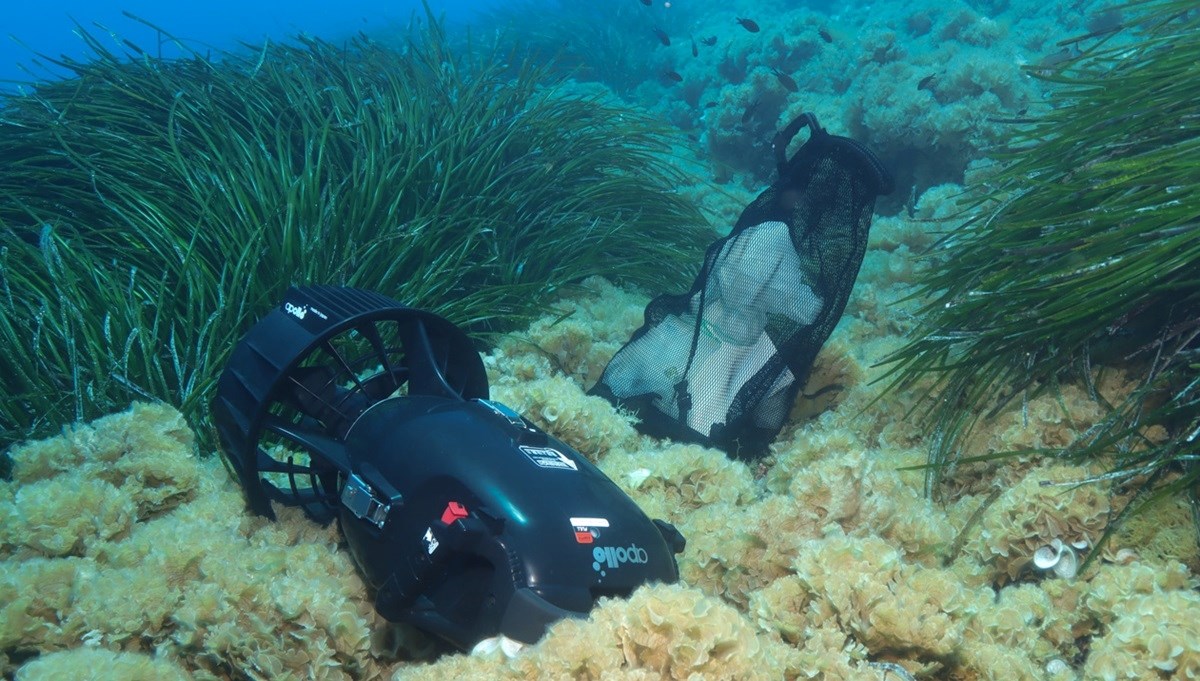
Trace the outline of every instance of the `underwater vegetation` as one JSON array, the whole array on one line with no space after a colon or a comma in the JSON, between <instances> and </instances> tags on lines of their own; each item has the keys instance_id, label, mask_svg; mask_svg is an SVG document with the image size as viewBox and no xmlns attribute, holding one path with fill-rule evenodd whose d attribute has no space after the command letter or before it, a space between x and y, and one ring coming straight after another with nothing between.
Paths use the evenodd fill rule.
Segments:
<instances>
[{"instance_id":1,"label":"underwater vegetation","mask_svg":"<svg viewBox=\"0 0 1200 681\"><path fill-rule=\"evenodd\" d=\"M1200 260L1200 83L1193 74L1200 51L1200 20L1191 1L1168 0L1135 2L1128 23L1134 40L1116 44L1110 31L1072 60L1034 74L1053 85L1053 107L1016 131L1015 139L997 157L1003 165L974 190L964 209L968 219L933 248L916 295L925 300L916 337L891 356L894 389L931 388L925 414L936 430L927 482L931 492L956 465L1030 452L971 452L964 445L975 426L1017 400L1026 403L1040 395L1059 396L1066 385L1080 386L1108 410L1095 424L1065 446L1037 448L1034 453L1074 462L1100 462L1105 471L1089 478L1107 481L1128 500L1118 519L1163 499L1187 491L1195 503L1200 472L1195 441L1200 429L1200 284L1195 277ZM1099 387L1114 376L1124 376L1136 386L1115 396ZM1103 538L1117 529L1112 522Z\"/></svg>"},{"instance_id":2,"label":"underwater vegetation","mask_svg":"<svg viewBox=\"0 0 1200 681\"><path fill-rule=\"evenodd\" d=\"M687 282L708 232L697 210L671 190L680 178L663 159L665 131L646 117L595 99L565 96L548 70L531 62L510 63L495 49L452 53L440 25L431 18L393 50L361 35L341 47L301 36L296 44L267 43L247 52L166 60L119 38L114 47L81 29L94 61L50 60L71 72L68 78L36 83L0 108L0 314L0 446L53 431L61 424L122 409L133 399L161 399L179 407L197 426L233 339L290 285L313 282L362 286L438 312L476 332L501 329L537 315L552 294L595 273L658 289Z\"/></svg>"},{"instance_id":3,"label":"underwater vegetation","mask_svg":"<svg viewBox=\"0 0 1200 681\"><path fill-rule=\"evenodd\" d=\"M491 17L510 44L553 62L579 80L600 83L628 102L649 109L687 133L715 184L752 192L772 180L769 141L778 129L804 112L813 111L832 132L853 137L873 149L896 176L898 192L879 206L882 214L896 213L930 187L949 182L960 183L969 164L1006 139L1011 126L1003 122L1021 115L1042 98L1041 85L1022 70L1021 64L1039 64L1063 50L1055 42L1067 31L1082 33L1098 23L1107 0L1052 3L1001 2L889 3L817 3L759 2L729 5L686 2L644 4L625 0L601 3L561 3L554 11L540 13L523 4L505 5ZM725 215L732 224L737 213Z\"/></svg>"},{"instance_id":4,"label":"underwater vegetation","mask_svg":"<svg viewBox=\"0 0 1200 681\"><path fill-rule=\"evenodd\" d=\"M875 215L861 274L804 392L822 397L798 406L760 466L729 459L721 451L647 438L635 429L629 414L588 393L607 363L643 321L648 293L594 277L552 299L530 298L538 319L500 336L484 357L493 396L587 455L652 517L668 518L688 538L679 585L648 585L627 599L601 599L587 620L561 620L539 643L508 659L501 653L433 657L427 643L382 621L334 529L281 507L277 523L243 512L243 499L216 457L206 455L204 424L178 413L176 375L197 376L187 407L224 361L190 358L224 348L290 281L334 264L310 261L362 255L328 283L373 284L363 275L398 260L392 282L376 286L394 296L430 252L389 246L439 237L439 248L487 245L491 233L457 241L427 206L406 207L421 197L472 229L482 228L481 203L506 221L529 192L554 198L547 174L527 186L519 176L476 188L487 196L430 198L429 184L396 198L398 181L376 181L354 169L384 168L378 159L357 158L377 121L404 118L393 131L399 177L435 179L433 160L459 148L455 127L410 122L409 111L459 116L465 74L502 68L497 90L540 68L506 55L484 65L457 59L458 76L429 61L413 64L411 95L440 82L448 95L435 105L404 101L404 116L377 119L364 93L334 97L317 74L343 67L372 84L353 51L383 48L353 44L349 53L322 43L294 46L293 59L275 61L279 47L265 50L264 66L283 95L238 79L249 113L231 114L223 62L253 74L263 49L246 58L195 59L173 66L220 72L189 88L171 114L175 89L204 76L127 63L104 78L67 83L118 88L130 101L91 100L67 88L46 108L36 98L11 97L0 110L1 157L17 168L46 167L39 175L0 168L0 379L12 386L54 375L55 405L42 430L67 424L50 438L13 446L0 456L0 678L204 679L901 679L1107 681L1200 678L1200 547L1181 486L1190 458L1195 358L1186 339L1194 315L1185 259L1195 253L1183 232L1195 224L1195 78L1167 75L1196 62L1195 8L1179 0L1140 3L1123 14L1133 30L1058 47L1063 15L1087 4L1035 0L839 7L836 21L784 0L748 0L710 18L728 30L692 57L686 34L667 21L640 27L638 37L664 58L669 50L695 60L676 68L684 80L676 87L652 77L635 90L674 98L662 112L694 111L682 97L710 55L735 70L749 46L762 54L812 43L833 64L858 45L910 48L908 58L883 50L869 75L837 93L825 73L772 65L798 82L799 94L757 61L750 80L724 85L698 131L715 164L745 160L735 178L769 155L752 148L778 112L811 103L828 126L874 147L937 150L925 177L980 159L978 116L1038 117L1027 129L986 120L988 134L1018 132L1002 165L972 167L965 177L978 191L956 204L959 184L929 188L907 211ZM111 306L113 350L131 355L171 403L127 403L117 388L121 367L85 356L104 343L103 327L64 321L75 312L94 317L94 301ZM321 203L263 202L262 219L274 232L206 220L194 205L231 216L230 177L292 178L279 193ZM95 124L83 139L168 139L155 134L172 116L188 121L181 130L221 130L228 136L182 146L193 165L181 165L156 142L86 146L56 122L89 110ZM267 116L300 122L329 142L320 161L251 133ZM381 216L391 209L351 208L361 183L410 223L382 221L358 234L361 250L343 245L332 226L347 215ZM428 293L457 322L491 311L482 298L467 298L472 307L457 309L454 284L436 283ZM179 212L205 229L144 241L157 232L139 211ZM75 408L102 410L72 386L110 380L107 417L73 423ZM939 301L972 307L960 338L932 327ZM245 252L189 269L212 239L246 239ZM148 159L122 183L91 169L127 154ZM1096 545L1140 487L1147 512L1128 516L1103 548ZM420 163L402 154L411 130L430 130ZM113 241L126 225L149 225L118 244L84 243L87 226ZM606 135L637 117L597 102L588 111L618 111L624 120L587 121ZM402 62L429 46L401 41L380 64ZM671 176L646 152L651 174L621 187L624 192ZM713 240L656 231L655 223L629 223L654 240ZM914 255L941 238L919 289L912 278L921 270ZM925 468L931 435L948 445L942 467ZM186 305L193 288L222 303L195 313ZM1038 56L1050 50L1080 57L1052 71ZM556 85L530 86L531 102L558 101ZM28 333L58 355L33 364ZM932 397L954 399L950 378L964 377L958 403L937 407ZM12 318L20 288L43 291ZM675 194L634 197L653 212ZM37 125L15 130L6 123L17 109ZM267 173L266 152L297 165ZM206 339L198 350L178 344L176 366L169 340ZM81 380L46 366L66 366L74 351ZM71 347L62 332L100 328ZM906 387L879 394L890 369ZM800 20L783 32L775 18L793 10ZM478 321L472 330L504 323L510 311ZM1018 93L1016 106L995 106L999 92ZM752 35L734 20L752 17L762 30ZM317 165L330 171L315 178L294 169ZM279 241L300 253L287 265ZM320 95L325 119L306 109ZM659 25L673 44L654 47ZM987 293L988 305L974 305L971 290ZM34 141L17 155L17 132ZM472 274L503 278L499 265ZM895 364L878 361L910 344Z\"/></svg>"},{"instance_id":5,"label":"underwater vegetation","mask_svg":"<svg viewBox=\"0 0 1200 681\"><path fill-rule=\"evenodd\" d=\"M1187 511L1154 516L1151 528L1112 541L1121 553L1072 579L1020 567L1049 537L1093 537L1106 520L1105 494L1095 486L1047 487L1041 483L1077 476L1083 468L1052 463L1034 468L986 509L970 541L949 560L954 534L980 505L978 495L939 505L923 497L921 472L896 468L921 461L924 447L892 445L914 426L901 417L907 398L892 393L880 408L863 410L878 390L868 379L880 370L856 354L859 347L881 342L860 318L836 330L827 356L844 365L848 387L841 406L782 434L768 472L699 445L666 443L638 434L629 417L584 389L642 320L646 297L593 279L585 289L563 297L522 335L507 335L484 358L494 396L585 452L648 513L677 523L689 541L680 559L682 585L646 585L627 599L603 598L586 620L562 619L538 643L510 659L501 652L433 657L428 644L381 619L334 527L316 525L295 508L278 507L278 522L252 517L216 457L200 456L187 420L167 404L136 404L125 412L70 426L54 437L13 446L11 478L0 481L0 675L23 681L66 678L295 679L850 679L896 681L906 677L960 681L1089 681L1194 677L1200 670L1200 599L1195 577L1200 550L1161 532Z\"/></svg>"}]
</instances>

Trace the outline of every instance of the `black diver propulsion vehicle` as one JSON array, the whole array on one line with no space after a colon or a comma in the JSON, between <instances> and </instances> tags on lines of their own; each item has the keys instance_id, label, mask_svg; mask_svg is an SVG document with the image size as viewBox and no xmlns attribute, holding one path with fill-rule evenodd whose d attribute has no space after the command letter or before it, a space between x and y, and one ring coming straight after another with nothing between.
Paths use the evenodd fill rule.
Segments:
<instances>
[{"instance_id":1,"label":"black diver propulsion vehicle","mask_svg":"<svg viewBox=\"0 0 1200 681\"><path fill-rule=\"evenodd\" d=\"M408 623L465 650L496 636L531 644L559 618L585 616L600 596L625 596L645 582L678 580L676 558L685 539L667 522L649 519L624 492L577 451L541 430L503 404L490 400L485 368L469 337L444 318L363 289L312 285L288 290L282 303L255 324L235 348L218 382L213 414L227 461L237 474L251 511L274 519L273 503L302 508L315 522L337 521L356 565L374 595L376 611L389 620Z\"/></svg>"}]
</instances>

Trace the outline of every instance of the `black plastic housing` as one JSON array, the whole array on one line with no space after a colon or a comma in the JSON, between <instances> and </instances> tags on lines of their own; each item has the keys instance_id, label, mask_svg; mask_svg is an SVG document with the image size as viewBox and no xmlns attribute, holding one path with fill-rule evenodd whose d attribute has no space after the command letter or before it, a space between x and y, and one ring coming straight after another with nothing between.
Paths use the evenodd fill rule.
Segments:
<instances>
[{"instance_id":1,"label":"black plastic housing","mask_svg":"<svg viewBox=\"0 0 1200 681\"><path fill-rule=\"evenodd\" d=\"M344 534L368 584L377 591L376 608L388 619L408 621L465 648L496 631L529 643L538 640L548 623L566 616L585 616L599 596L625 596L647 581L675 582L679 578L672 550L662 532L623 491L579 453L525 421L512 421L490 403L430 397L412 397L381 402L365 412L346 437L350 460L372 466L396 487L405 502L382 530L343 509L341 517ZM464 509L467 515L443 522L448 509Z\"/></svg>"},{"instance_id":2,"label":"black plastic housing","mask_svg":"<svg viewBox=\"0 0 1200 681\"><path fill-rule=\"evenodd\" d=\"M282 304L254 325L235 349L218 383L212 412L229 463L236 472L252 511L273 518L272 502L301 507L316 521L337 520L357 567L374 594L377 611L389 620L410 623L464 649L497 634L532 643L558 618L586 615L601 596L625 596L647 581L677 582L676 554L684 549L684 538L668 523L650 520L627 495L583 456L489 397L486 372L470 339L449 321L369 291L323 286L289 289Z\"/></svg>"}]
</instances>

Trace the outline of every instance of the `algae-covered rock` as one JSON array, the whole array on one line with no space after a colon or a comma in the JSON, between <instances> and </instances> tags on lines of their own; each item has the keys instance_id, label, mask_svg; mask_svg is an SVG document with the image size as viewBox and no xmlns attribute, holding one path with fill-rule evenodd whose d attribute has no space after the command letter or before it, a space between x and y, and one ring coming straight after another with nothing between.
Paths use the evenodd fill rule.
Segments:
<instances>
[{"instance_id":1,"label":"algae-covered rock","mask_svg":"<svg viewBox=\"0 0 1200 681\"><path fill-rule=\"evenodd\" d=\"M602 600L586 621L568 620L553 625L542 641L510 661L497 652L487 657L458 657L430 666L400 668L393 677L393 681L478 678L503 679L547 678L552 679L721 679L753 681L794 677L799 672L794 651L775 638L760 633L743 614L727 604L683 585L654 585L640 588L627 600Z\"/></svg>"},{"instance_id":2,"label":"algae-covered rock","mask_svg":"<svg viewBox=\"0 0 1200 681\"><path fill-rule=\"evenodd\" d=\"M5 519L0 576L0 649L5 659L34 657L16 668L17 679L55 679L226 678L230 668L271 679L360 679L378 674L379 664L370 653L374 610L347 554L338 549L335 529L316 526L296 510L284 510L275 524L248 517L239 490L215 458L197 458L191 433L179 413L166 405L136 404L128 411L67 428L61 436L12 448L13 480L0 483L0 511Z\"/></svg>"},{"instance_id":3,"label":"algae-covered rock","mask_svg":"<svg viewBox=\"0 0 1200 681\"><path fill-rule=\"evenodd\" d=\"M147 654L128 652L116 652L104 649L85 647L51 653L25 665L15 674L15 681L112 681L119 679L123 681L192 681L193 677L183 668L176 663Z\"/></svg>"}]
</instances>

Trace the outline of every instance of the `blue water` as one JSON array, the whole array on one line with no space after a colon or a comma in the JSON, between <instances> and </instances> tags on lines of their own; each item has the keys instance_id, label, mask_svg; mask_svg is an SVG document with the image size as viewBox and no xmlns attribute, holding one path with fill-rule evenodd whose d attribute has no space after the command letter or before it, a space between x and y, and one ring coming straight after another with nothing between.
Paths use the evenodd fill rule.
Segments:
<instances>
[{"instance_id":1,"label":"blue water","mask_svg":"<svg viewBox=\"0 0 1200 681\"><path fill-rule=\"evenodd\" d=\"M332 40L364 30L369 33L397 24L405 25L414 12L422 12L420 0L204 0L200 2L163 2L159 0L63 0L44 4L21 0L9 0L0 14L0 90L12 91L15 81L28 82L31 78L26 69L33 67L34 76L61 75L61 70L46 71L33 65L39 54L55 59L63 54L79 60L89 57L82 40L75 34L76 21L117 51L122 38L153 54L158 50L156 31L122 15L124 9L166 30L202 52L207 48L232 49L241 41L260 44L266 37L276 41L304 33ZM435 12L452 22L468 20L480 10L501 4L502 0L434 0L431 4ZM163 46L163 56L171 55L171 45Z\"/></svg>"}]
</instances>

